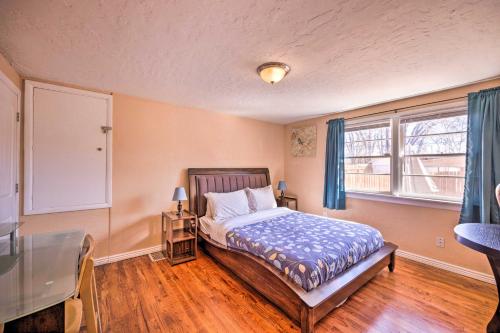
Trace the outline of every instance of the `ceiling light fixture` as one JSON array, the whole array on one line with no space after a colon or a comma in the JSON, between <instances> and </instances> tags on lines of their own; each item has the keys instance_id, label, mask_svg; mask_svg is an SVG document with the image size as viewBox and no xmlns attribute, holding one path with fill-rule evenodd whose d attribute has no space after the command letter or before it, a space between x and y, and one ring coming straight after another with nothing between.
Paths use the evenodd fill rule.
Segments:
<instances>
[{"instance_id":1,"label":"ceiling light fixture","mask_svg":"<svg viewBox=\"0 0 500 333\"><path fill-rule=\"evenodd\" d=\"M262 80L268 83L273 84L280 81L288 74L290 70L289 66L283 63L277 62L269 62L261 65L257 68L257 72Z\"/></svg>"}]
</instances>

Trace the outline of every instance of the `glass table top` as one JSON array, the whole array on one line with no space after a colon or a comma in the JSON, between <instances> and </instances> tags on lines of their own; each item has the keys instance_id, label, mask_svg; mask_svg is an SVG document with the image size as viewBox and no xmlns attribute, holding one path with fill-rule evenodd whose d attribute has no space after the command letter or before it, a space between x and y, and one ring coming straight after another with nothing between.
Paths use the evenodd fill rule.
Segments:
<instances>
[{"instance_id":1,"label":"glass table top","mask_svg":"<svg viewBox=\"0 0 500 333\"><path fill-rule=\"evenodd\" d=\"M67 232L50 233L22 236L17 239L14 253L10 251L11 245L9 239L0 241L0 323L7 322L41 310L62 302L74 294L78 273L78 261L85 233L81 231L65 231Z\"/></svg>"}]
</instances>

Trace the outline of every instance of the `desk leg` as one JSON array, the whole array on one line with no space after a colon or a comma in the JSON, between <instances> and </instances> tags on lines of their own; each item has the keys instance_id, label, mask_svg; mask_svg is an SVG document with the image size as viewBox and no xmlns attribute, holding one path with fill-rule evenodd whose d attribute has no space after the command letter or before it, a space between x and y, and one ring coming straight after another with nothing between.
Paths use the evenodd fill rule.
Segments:
<instances>
[{"instance_id":1,"label":"desk leg","mask_svg":"<svg viewBox=\"0 0 500 333\"><path fill-rule=\"evenodd\" d=\"M16 233L17 231L15 230L10 233L10 254L11 256L15 256L17 253L17 241L18 241Z\"/></svg>"},{"instance_id":2,"label":"desk leg","mask_svg":"<svg viewBox=\"0 0 500 333\"><path fill-rule=\"evenodd\" d=\"M65 328L64 321L65 310L64 301L51 307L34 313L10 322L5 323L5 332L19 332L17 333L26 332L64 332Z\"/></svg>"},{"instance_id":3,"label":"desk leg","mask_svg":"<svg viewBox=\"0 0 500 333\"><path fill-rule=\"evenodd\" d=\"M499 299L500 297L500 256L487 256L492 269L496 282ZM487 333L500 333L500 299L496 311L492 318L487 327Z\"/></svg>"}]
</instances>

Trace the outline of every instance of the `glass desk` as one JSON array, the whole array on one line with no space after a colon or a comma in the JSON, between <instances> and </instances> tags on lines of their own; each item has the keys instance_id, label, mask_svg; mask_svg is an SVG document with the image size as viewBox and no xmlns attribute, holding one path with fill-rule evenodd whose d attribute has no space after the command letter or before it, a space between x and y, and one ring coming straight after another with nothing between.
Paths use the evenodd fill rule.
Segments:
<instances>
[{"instance_id":1,"label":"glass desk","mask_svg":"<svg viewBox=\"0 0 500 333\"><path fill-rule=\"evenodd\" d=\"M0 240L0 323L5 323L50 307L63 302L74 294L78 273L78 261L85 233L81 231L68 231L64 232L39 234L18 237L12 254L10 239Z\"/></svg>"}]
</instances>

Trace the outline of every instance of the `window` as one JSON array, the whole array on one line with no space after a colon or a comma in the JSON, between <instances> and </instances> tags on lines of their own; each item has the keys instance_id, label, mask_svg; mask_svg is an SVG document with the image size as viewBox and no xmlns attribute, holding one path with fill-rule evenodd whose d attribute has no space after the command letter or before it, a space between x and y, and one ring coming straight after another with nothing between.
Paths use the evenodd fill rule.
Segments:
<instances>
[{"instance_id":1,"label":"window","mask_svg":"<svg viewBox=\"0 0 500 333\"><path fill-rule=\"evenodd\" d=\"M467 131L466 101L438 105L431 108L409 110L405 112L399 112L384 118L374 118L370 121L365 118L362 122L347 121L345 136L345 182L347 191L377 193L405 197L410 197L449 201L461 201L463 194L465 174L465 159Z\"/></svg>"},{"instance_id":2,"label":"window","mask_svg":"<svg viewBox=\"0 0 500 333\"><path fill-rule=\"evenodd\" d=\"M402 151L402 182L401 191L403 195L428 197L443 199L460 200L463 196L465 173L465 157L467 133L467 115L460 112L453 112L427 116L417 116L402 118L400 123L403 146Z\"/></svg>"}]
</instances>

